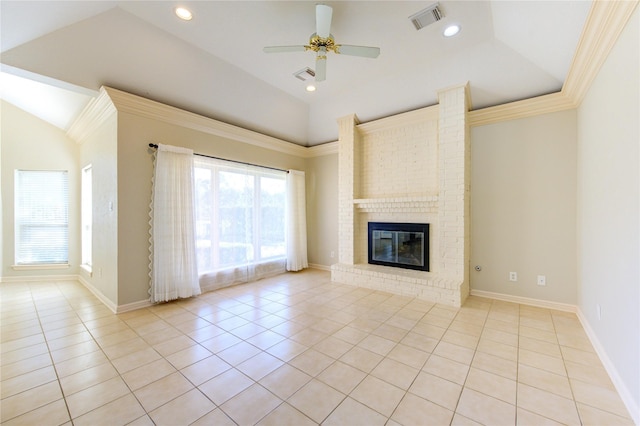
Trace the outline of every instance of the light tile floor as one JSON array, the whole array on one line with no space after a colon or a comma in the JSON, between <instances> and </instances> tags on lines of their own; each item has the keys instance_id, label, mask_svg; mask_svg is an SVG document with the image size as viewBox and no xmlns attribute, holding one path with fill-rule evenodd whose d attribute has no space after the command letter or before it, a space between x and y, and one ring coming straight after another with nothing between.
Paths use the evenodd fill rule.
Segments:
<instances>
[{"instance_id":1,"label":"light tile floor","mask_svg":"<svg viewBox=\"0 0 640 426\"><path fill-rule=\"evenodd\" d=\"M330 282L329 272L310 270L300 273L292 273L115 316L78 282L1 284L1 424L148 425L251 425L472 425L633 424L575 315L471 296L460 310L410 298Z\"/></svg>"}]
</instances>

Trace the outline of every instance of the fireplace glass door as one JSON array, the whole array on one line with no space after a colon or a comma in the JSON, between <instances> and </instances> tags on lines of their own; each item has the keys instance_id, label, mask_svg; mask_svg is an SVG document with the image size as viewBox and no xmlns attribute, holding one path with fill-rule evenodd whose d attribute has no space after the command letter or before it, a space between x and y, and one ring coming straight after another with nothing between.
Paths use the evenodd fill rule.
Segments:
<instances>
[{"instance_id":1,"label":"fireplace glass door","mask_svg":"<svg viewBox=\"0 0 640 426\"><path fill-rule=\"evenodd\" d=\"M415 224L404 224L378 223L376 224L370 224L369 235L369 263L390 266L428 271L428 225L420 224L418 229Z\"/></svg>"}]
</instances>

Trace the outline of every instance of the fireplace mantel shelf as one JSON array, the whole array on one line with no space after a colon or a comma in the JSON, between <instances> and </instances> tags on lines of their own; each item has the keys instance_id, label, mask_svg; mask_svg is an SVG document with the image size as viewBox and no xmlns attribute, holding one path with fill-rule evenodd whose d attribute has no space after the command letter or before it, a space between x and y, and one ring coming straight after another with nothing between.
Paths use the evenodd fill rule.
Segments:
<instances>
[{"instance_id":1,"label":"fireplace mantel shelf","mask_svg":"<svg viewBox=\"0 0 640 426\"><path fill-rule=\"evenodd\" d=\"M397 212L407 211L428 212L433 212L437 211L438 195L425 195L423 196L400 197L386 198L376 198L354 199L353 204L357 209L368 212L384 211Z\"/></svg>"},{"instance_id":2,"label":"fireplace mantel shelf","mask_svg":"<svg viewBox=\"0 0 640 426\"><path fill-rule=\"evenodd\" d=\"M426 195L424 196L403 197L383 198L372 198L354 199L353 202L355 205L362 204L391 203L405 203L409 202L414 203L423 202L421 203L438 202L438 195Z\"/></svg>"}]
</instances>

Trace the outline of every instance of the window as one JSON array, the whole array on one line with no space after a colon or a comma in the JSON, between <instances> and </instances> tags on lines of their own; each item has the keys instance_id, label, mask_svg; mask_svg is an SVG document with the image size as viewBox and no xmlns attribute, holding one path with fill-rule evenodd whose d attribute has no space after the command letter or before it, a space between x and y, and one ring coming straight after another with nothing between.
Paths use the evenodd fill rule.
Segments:
<instances>
[{"instance_id":1,"label":"window","mask_svg":"<svg viewBox=\"0 0 640 426\"><path fill-rule=\"evenodd\" d=\"M284 259L286 254L285 239L285 225L286 173L257 167L240 165L230 162L205 158L196 158L195 163L197 239L198 273L203 273L250 264L257 264L277 259Z\"/></svg>"},{"instance_id":2,"label":"window","mask_svg":"<svg viewBox=\"0 0 640 426\"><path fill-rule=\"evenodd\" d=\"M60 264L68 264L68 171L37 171L15 170L15 265Z\"/></svg>"},{"instance_id":3,"label":"window","mask_svg":"<svg viewBox=\"0 0 640 426\"><path fill-rule=\"evenodd\" d=\"M81 182L81 265L90 271L91 271L92 259L92 166L89 165L82 169Z\"/></svg>"}]
</instances>

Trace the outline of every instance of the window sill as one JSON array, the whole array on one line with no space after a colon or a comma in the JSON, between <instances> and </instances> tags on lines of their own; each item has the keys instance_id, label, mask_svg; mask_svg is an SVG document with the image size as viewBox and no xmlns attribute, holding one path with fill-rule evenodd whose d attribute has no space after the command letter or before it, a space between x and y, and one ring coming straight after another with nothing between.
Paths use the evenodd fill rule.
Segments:
<instances>
[{"instance_id":1,"label":"window sill","mask_svg":"<svg viewBox=\"0 0 640 426\"><path fill-rule=\"evenodd\" d=\"M81 266L80 264L80 269L87 273L89 277L92 277L92 268L90 265L82 264Z\"/></svg>"},{"instance_id":2,"label":"window sill","mask_svg":"<svg viewBox=\"0 0 640 426\"><path fill-rule=\"evenodd\" d=\"M67 263L68 264L28 264L12 265L13 270L50 270L63 269L67 269L71 266Z\"/></svg>"}]
</instances>

